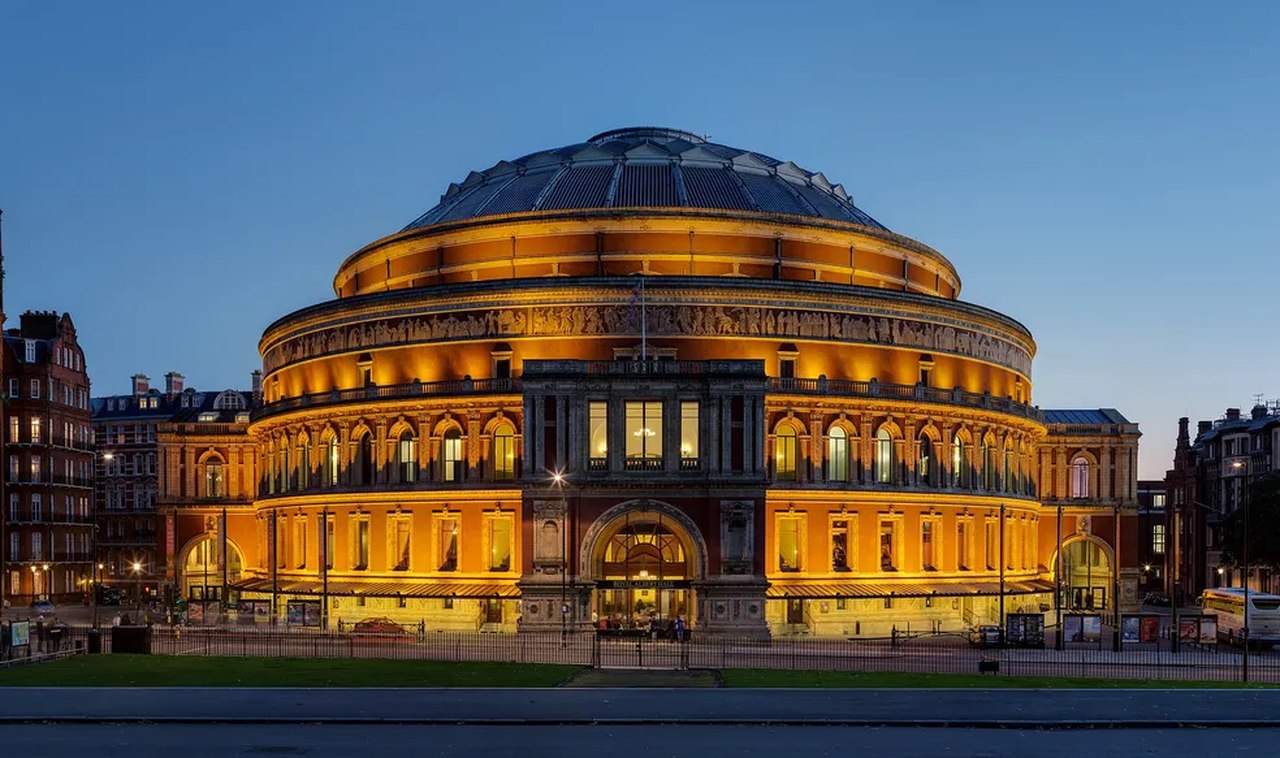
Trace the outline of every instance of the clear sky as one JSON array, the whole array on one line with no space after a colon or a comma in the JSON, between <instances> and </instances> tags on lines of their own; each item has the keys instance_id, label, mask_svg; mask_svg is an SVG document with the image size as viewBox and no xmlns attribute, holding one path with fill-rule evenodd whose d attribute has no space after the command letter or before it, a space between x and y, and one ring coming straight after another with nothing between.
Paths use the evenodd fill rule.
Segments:
<instances>
[{"instance_id":1,"label":"clear sky","mask_svg":"<svg viewBox=\"0 0 1280 758\"><path fill-rule=\"evenodd\" d=\"M246 387L263 327L295 308L330 298L335 268L349 252L404 225L436 202L448 183L504 158L581 140L605 129L644 123L680 127L822 171L885 225L947 254L964 278L962 297L1022 320L1038 339L1033 400L1043 407L1116 407L1142 426L1141 475L1159 478L1170 464L1177 417L1215 418L1227 407L1280 396L1277 293L1280 174L1280 4L1272 2L917 2L529 3L335 2L99 3L8 0L0 10L0 206L5 210L6 310L13 317L29 308L71 311L87 352L95 394L126 392L130 374L182 371L197 388Z\"/></svg>"}]
</instances>

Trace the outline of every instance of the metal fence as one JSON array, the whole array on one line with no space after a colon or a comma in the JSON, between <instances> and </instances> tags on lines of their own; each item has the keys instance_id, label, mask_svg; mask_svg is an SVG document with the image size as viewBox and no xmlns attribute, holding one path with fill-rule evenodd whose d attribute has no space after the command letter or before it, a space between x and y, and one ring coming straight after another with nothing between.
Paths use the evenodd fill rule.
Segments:
<instances>
[{"instance_id":1,"label":"metal fence","mask_svg":"<svg viewBox=\"0 0 1280 758\"><path fill-rule=\"evenodd\" d=\"M150 631L150 653L167 655L348 658L565 664L603 668L687 669L724 669L733 668L818 671L944 673L1078 677L1115 680L1206 680L1280 683L1280 653L1272 650L1251 650L1246 658L1242 648L1224 643L1175 643L1166 633L1157 642L1121 644L1118 652L1108 629L1096 642L1067 644L1059 651L1051 629L1044 648L978 647L968 635L933 633L874 638L778 637L763 639L704 637L695 632L683 642L651 635L609 636L594 633L500 634L428 631L414 627L399 631L345 632L259 627L154 627ZM22 656L89 649L90 627L66 627L56 638L33 635L29 649L10 649ZM101 652L112 652L110 626L101 636Z\"/></svg>"}]
</instances>

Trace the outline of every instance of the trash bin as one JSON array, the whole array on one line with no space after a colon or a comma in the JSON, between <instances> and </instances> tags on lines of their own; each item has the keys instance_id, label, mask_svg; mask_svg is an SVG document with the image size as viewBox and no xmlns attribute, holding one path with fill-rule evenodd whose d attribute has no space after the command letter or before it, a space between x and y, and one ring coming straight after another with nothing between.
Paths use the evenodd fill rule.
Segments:
<instances>
[{"instance_id":1,"label":"trash bin","mask_svg":"<svg viewBox=\"0 0 1280 758\"><path fill-rule=\"evenodd\" d=\"M103 652L102 647L102 631L98 629L93 629L88 632L87 641L87 654L100 654Z\"/></svg>"},{"instance_id":2,"label":"trash bin","mask_svg":"<svg viewBox=\"0 0 1280 758\"><path fill-rule=\"evenodd\" d=\"M141 654L151 654L151 628L144 625L131 625L127 626L112 627L111 634L112 653Z\"/></svg>"}]
</instances>

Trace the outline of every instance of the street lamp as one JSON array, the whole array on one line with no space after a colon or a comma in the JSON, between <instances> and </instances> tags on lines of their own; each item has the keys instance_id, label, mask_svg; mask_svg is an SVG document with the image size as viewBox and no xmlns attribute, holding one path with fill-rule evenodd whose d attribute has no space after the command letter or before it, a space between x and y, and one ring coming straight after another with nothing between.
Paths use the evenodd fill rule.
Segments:
<instances>
[{"instance_id":1,"label":"street lamp","mask_svg":"<svg viewBox=\"0 0 1280 758\"><path fill-rule=\"evenodd\" d=\"M140 575L142 567L141 562L135 561L131 565L131 571L134 577L135 593L136 616L135 623L141 623L141 598Z\"/></svg>"},{"instance_id":2,"label":"street lamp","mask_svg":"<svg viewBox=\"0 0 1280 758\"><path fill-rule=\"evenodd\" d=\"M556 470L551 473L551 487L555 489L561 501L563 518L561 533L562 542L561 551L561 647L567 645L568 604L567 599L568 542L568 515L567 502L564 491L564 485L567 479L562 471Z\"/></svg>"},{"instance_id":3,"label":"street lamp","mask_svg":"<svg viewBox=\"0 0 1280 758\"><path fill-rule=\"evenodd\" d=\"M95 564L94 578L91 584L91 590L93 594L93 626L95 629L99 626L100 582L100 577L101 571L105 565L100 562Z\"/></svg>"}]
</instances>

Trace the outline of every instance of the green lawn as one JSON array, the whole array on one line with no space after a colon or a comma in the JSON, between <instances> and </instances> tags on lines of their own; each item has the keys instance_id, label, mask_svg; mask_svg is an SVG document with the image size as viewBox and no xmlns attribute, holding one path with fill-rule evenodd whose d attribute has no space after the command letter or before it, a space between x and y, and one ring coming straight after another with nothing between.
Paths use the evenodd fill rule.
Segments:
<instances>
[{"instance_id":1,"label":"green lawn","mask_svg":"<svg viewBox=\"0 0 1280 758\"><path fill-rule=\"evenodd\" d=\"M1142 688L1147 689L1202 688L1272 688L1276 685L1211 681L1167 681L1136 679L1101 679L1036 676L1009 676L883 672L850 672L747 669L727 669L720 673L725 687L830 688L1063 688L1098 689Z\"/></svg>"},{"instance_id":2,"label":"green lawn","mask_svg":"<svg viewBox=\"0 0 1280 758\"><path fill-rule=\"evenodd\" d=\"M133 655L82 655L49 663L29 665L0 670L0 686L190 686L275 687L552 687L581 669L575 666L559 665L364 659L317 659Z\"/></svg>"}]
</instances>

